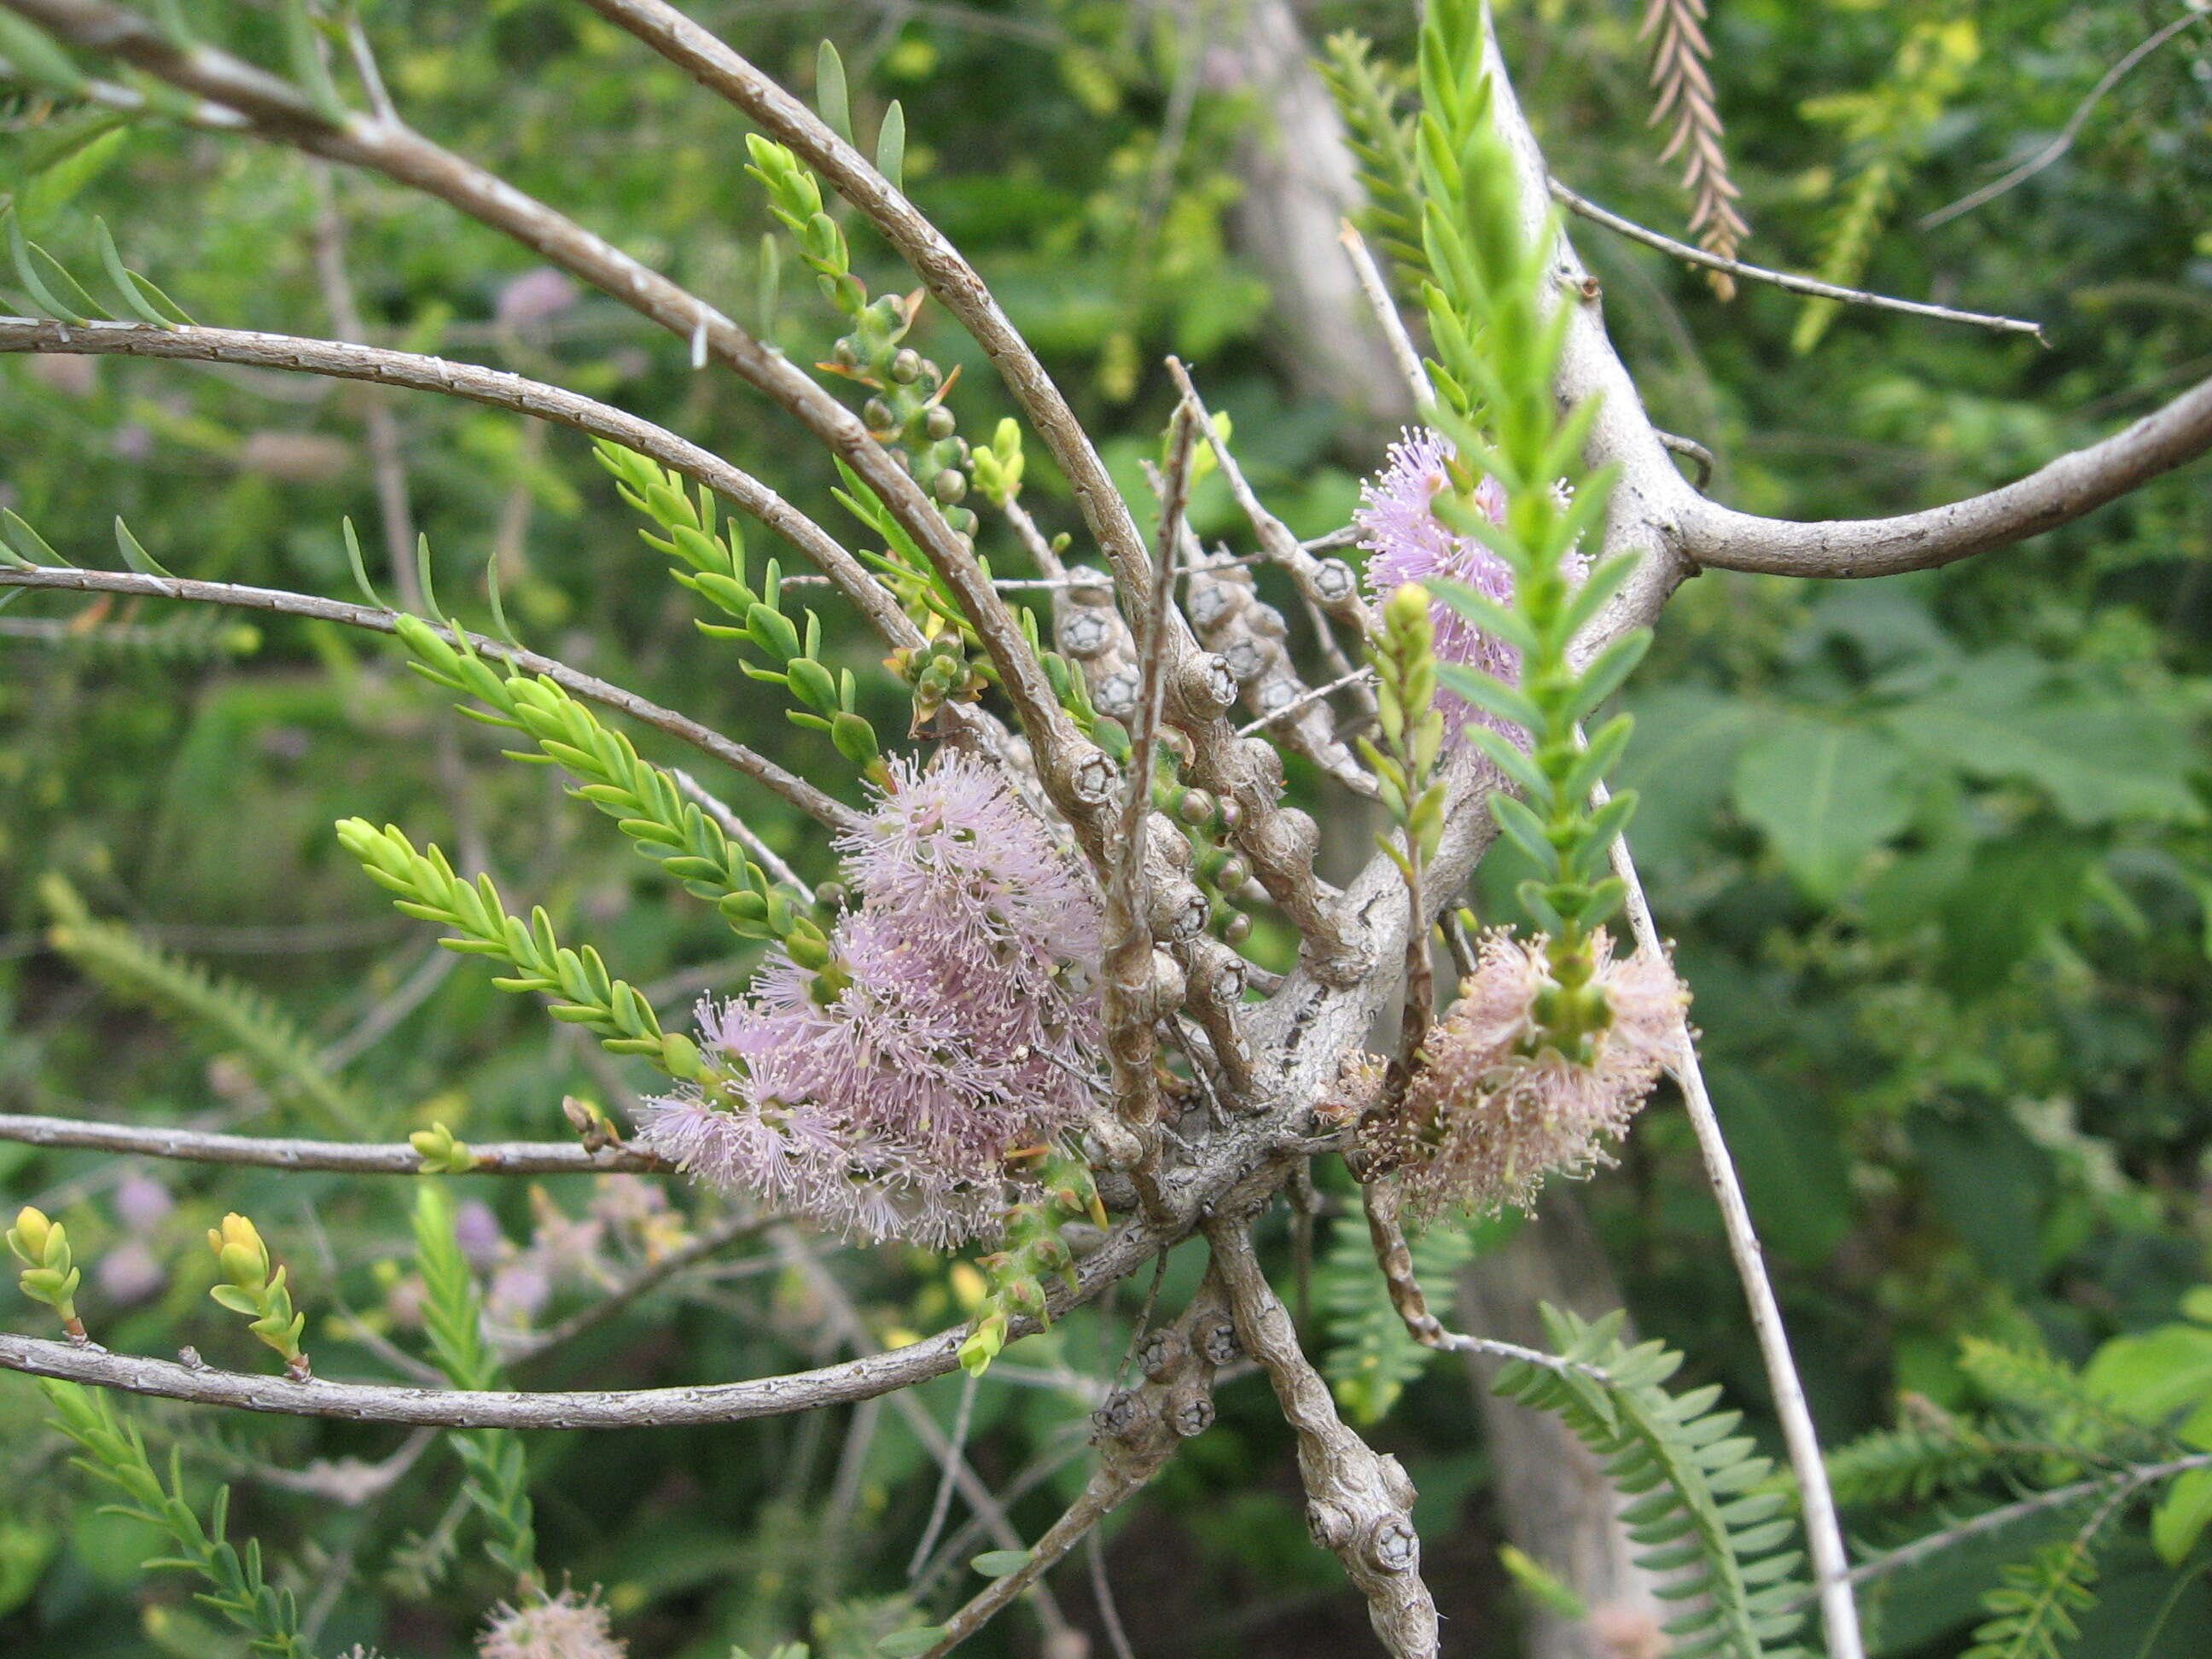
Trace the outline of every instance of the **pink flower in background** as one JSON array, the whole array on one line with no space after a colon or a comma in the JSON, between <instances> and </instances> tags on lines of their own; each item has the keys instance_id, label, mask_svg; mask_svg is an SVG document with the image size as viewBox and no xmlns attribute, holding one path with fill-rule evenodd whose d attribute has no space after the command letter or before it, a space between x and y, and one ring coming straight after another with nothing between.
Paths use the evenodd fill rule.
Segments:
<instances>
[{"instance_id":1,"label":"pink flower in background","mask_svg":"<svg viewBox=\"0 0 2212 1659\"><path fill-rule=\"evenodd\" d=\"M814 975L773 952L745 997L701 1009L702 1046L733 1073L727 1102L690 1093L651 1102L639 1122L646 1141L703 1181L755 1195L848 1236L948 1246L989 1230L1004 1205L1008 1152L1045 1141L1078 1121L1089 1102L1100 1023L1091 978L1102 944L1097 902L1066 855L983 762L948 752L926 769L900 761L867 822L839 841L860 907L840 919L830 941L848 982L831 1005L817 1000Z\"/></svg>"},{"instance_id":2,"label":"pink flower in background","mask_svg":"<svg viewBox=\"0 0 2212 1659\"><path fill-rule=\"evenodd\" d=\"M1445 440L1431 429L1408 429L1388 448L1386 467L1361 487L1362 503L1353 520L1369 553L1364 578L1371 595L1378 601L1407 583L1427 584L1440 577L1459 580L1501 604L1510 604L1514 580L1505 561L1479 541L1450 530L1434 514L1433 501L1449 483L1445 463L1451 452ZM1509 682L1518 678L1517 654L1439 600L1431 605L1437 659L1476 667ZM1464 725L1479 719L1492 723L1449 690L1439 689L1435 704L1444 716L1448 745L1456 742ZM1478 489L1475 503L1494 522L1503 522L1507 501L1496 481L1485 477Z\"/></svg>"},{"instance_id":3,"label":"pink flower in background","mask_svg":"<svg viewBox=\"0 0 2212 1659\"><path fill-rule=\"evenodd\" d=\"M1616 961L1606 933L1597 934L1595 984L1605 993L1613 1016L1586 1061L1570 1059L1540 1041L1534 1000L1549 984L1544 939L1518 939L1499 930L1482 939L1476 969L1432 1035L1407 1092L1403 1115L1425 1143L1421 1153L1406 1160L1402 1179L1413 1210L1429 1216L1454 1205L1481 1216L1510 1206L1528 1208L1547 1176L1578 1176L1610 1160L1606 1144L1619 1138L1684 1041L1688 993L1665 957L1644 951Z\"/></svg>"},{"instance_id":4,"label":"pink flower in background","mask_svg":"<svg viewBox=\"0 0 2212 1659\"><path fill-rule=\"evenodd\" d=\"M509 280L500 290L495 313L497 322L506 327L527 328L548 321L574 305L581 294L576 283L567 274L550 267L538 265Z\"/></svg>"},{"instance_id":5,"label":"pink flower in background","mask_svg":"<svg viewBox=\"0 0 2212 1659\"><path fill-rule=\"evenodd\" d=\"M117 1184L113 1201L118 1220L131 1231L148 1233L174 1210L174 1200L167 1189L158 1182L143 1174L134 1171L125 1176Z\"/></svg>"},{"instance_id":6,"label":"pink flower in background","mask_svg":"<svg viewBox=\"0 0 2212 1659\"><path fill-rule=\"evenodd\" d=\"M519 1608L501 1605L477 1643L480 1659L626 1659L629 1644L612 1637L609 1613L594 1592L586 1597L566 1588L555 1597Z\"/></svg>"}]
</instances>

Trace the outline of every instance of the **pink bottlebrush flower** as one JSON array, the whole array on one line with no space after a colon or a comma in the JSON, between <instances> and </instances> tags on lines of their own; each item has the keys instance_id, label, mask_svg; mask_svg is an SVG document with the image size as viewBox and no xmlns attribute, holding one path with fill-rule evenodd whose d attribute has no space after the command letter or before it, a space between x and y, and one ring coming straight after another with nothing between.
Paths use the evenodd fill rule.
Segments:
<instances>
[{"instance_id":1,"label":"pink bottlebrush flower","mask_svg":"<svg viewBox=\"0 0 2212 1659\"><path fill-rule=\"evenodd\" d=\"M1450 484L1445 464L1452 451L1443 438L1428 428L1408 429L1386 450L1387 465L1361 486L1362 504L1353 518L1369 555L1364 580L1377 602L1407 583L1425 584L1442 577L1461 581L1500 604L1510 604L1514 580L1506 562L1476 539L1448 528L1433 512L1434 499ZM1473 666L1510 683L1518 678L1517 653L1438 600L1431 607L1437 659ZM1453 693L1438 689L1435 704L1443 714L1448 744L1455 743L1464 725L1479 719L1495 725ZM1503 522L1507 501L1497 481L1486 477L1477 489L1476 504L1493 522Z\"/></svg>"},{"instance_id":2,"label":"pink bottlebrush flower","mask_svg":"<svg viewBox=\"0 0 2212 1659\"><path fill-rule=\"evenodd\" d=\"M1547 1176L1577 1177L1611 1160L1606 1144L1619 1138L1682 1043L1689 994L1665 957L1642 951L1616 961L1607 934L1596 935L1595 985L1604 992L1612 1016L1585 1060L1572 1060L1541 1041L1534 1005L1549 983L1544 939L1521 940L1500 930L1482 939L1476 969L1431 1036L1406 1094L1401 1121L1383 1130L1403 1160L1402 1178L1411 1207L1420 1215L1456 1205L1480 1216L1510 1205L1528 1209Z\"/></svg>"},{"instance_id":3,"label":"pink bottlebrush flower","mask_svg":"<svg viewBox=\"0 0 2212 1659\"><path fill-rule=\"evenodd\" d=\"M988 956L1028 988L1049 980L1060 964L1095 962L1102 948L1102 915L1096 898L1073 860L985 762L963 754L947 751L925 769L907 758L890 762L891 786L864 824L838 839L846 869L870 911L896 915L911 935L951 951Z\"/></svg>"},{"instance_id":4,"label":"pink bottlebrush flower","mask_svg":"<svg viewBox=\"0 0 2212 1659\"><path fill-rule=\"evenodd\" d=\"M597 1598L596 1589L587 1596L566 1588L555 1596L519 1608L501 1604L478 1642L478 1659L627 1659L628 1644L612 1637L608 1610Z\"/></svg>"},{"instance_id":5,"label":"pink bottlebrush flower","mask_svg":"<svg viewBox=\"0 0 2212 1659\"><path fill-rule=\"evenodd\" d=\"M848 982L832 1005L817 1001L814 975L775 951L742 1000L702 1007L700 1030L703 1048L732 1074L720 1091L656 1100L640 1121L645 1140L703 1181L754 1195L847 1235L951 1245L990 1229L1004 1205L1008 1152L1046 1140L1078 1121L1089 1103L1100 1020L1091 983L1100 949L1102 918L1090 888L1043 828L981 762L949 753L926 769L895 761L890 786L866 822L840 842L861 908L840 920L830 941Z\"/></svg>"}]
</instances>

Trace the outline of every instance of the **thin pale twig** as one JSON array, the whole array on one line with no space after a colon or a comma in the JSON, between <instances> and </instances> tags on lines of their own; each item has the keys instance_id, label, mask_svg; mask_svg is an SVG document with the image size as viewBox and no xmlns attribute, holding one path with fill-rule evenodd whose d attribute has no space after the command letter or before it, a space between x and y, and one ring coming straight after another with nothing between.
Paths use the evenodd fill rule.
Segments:
<instances>
[{"instance_id":1,"label":"thin pale twig","mask_svg":"<svg viewBox=\"0 0 2212 1659\"><path fill-rule=\"evenodd\" d=\"M1827 1640L1832 1659L1864 1659L1864 1647L1850 1577L1850 1562L1818 1435L1760 1245L1731 1156L1706 1088L1694 1041L1685 1024L1671 1071L1679 1084L1723 1220L1727 1243L1748 1305L1799 1494ZM1665 951L1626 837L1616 837L1611 848L1613 870L1626 888L1626 908L1638 949L1659 957ZM1609 797L1601 782L1592 792L1593 803L1601 808Z\"/></svg>"},{"instance_id":2,"label":"thin pale twig","mask_svg":"<svg viewBox=\"0 0 2212 1659\"><path fill-rule=\"evenodd\" d=\"M932 1553L948 1517L954 1489L954 1459L946 1459L924 1530L911 1557L907 1575L910 1582L919 1576ZM965 1375L950 1440L956 1458L963 1456L971 1424L975 1401L981 1382L980 1373L969 1372Z\"/></svg>"},{"instance_id":3,"label":"thin pale twig","mask_svg":"<svg viewBox=\"0 0 2212 1659\"><path fill-rule=\"evenodd\" d=\"M2058 135L2025 161L1991 183L1923 216L1917 222L1920 230L1932 229L1973 210L2009 191L2056 162L2069 149L2098 104L2138 64L2193 24L2212 20L2212 12L2193 9L2160 27L2108 68L2074 111Z\"/></svg>"},{"instance_id":4,"label":"thin pale twig","mask_svg":"<svg viewBox=\"0 0 2212 1659\"><path fill-rule=\"evenodd\" d=\"M1967 311L1850 289L1808 277L1755 266L1675 240L1601 207L1554 179L1548 182L1552 196L1573 212L1620 234L1656 248L1685 262L1769 284L1790 292L1856 305L2043 338L2043 325L2031 320Z\"/></svg>"},{"instance_id":5,"label":"thin pale twig","mask_svg":"<svg viewBox=\"0 0 2212 1659\"><path fill-rule=\"evenodd\" d=\"M0 1141L58 1148L76 1148L207 1164L360 1174L422 1175L422 1157L410 1143L365 1143L241 1136L198 1130L0 1113ZM665 1173L673 1167L660 1157L629 1146L590 1152L574 1142L471 1143L474 1173L531 1175L568 1173Z\"/></svg>"},{"instance_id":6,"label":"thin pale twig","mask_svg":"<svg viewBox=\"0 0 2212 1659\"><path fill-rule=\"evenodd\" d=\"M1373 681L1373 670L1358 667L1340 678L1310 689L1293 700L1238 728L1237 734L1240 738L1252 736L1319 702L1342 690Z\"/></svg>"},{"instance_id":7,"label":"thin pale twig","mask_svg":"<svg viewBox=\"0 0 2212 1659\"><path fill-rule=\"evenodd\" d=\"M544 675L578 697L611 708L685 742L768 787L815 819L837 830L858 827L860 814L773 762L696 721L544 655L453 627L431 624L442 638L468 645L494 661L508 662L525 672ZM39 568L33 569L0 568L0 586L90 592L122 592L308 617L386 634L394 633L398 613L370 606L272 589L123 572Z\"/></svg>"},{"instance_id":8,"label":"thin pale twig","mask_svg":"<svg viewBox=\"0 0 2212 1659\"><path fill-rule=\"evenodd\" d=\"M1395 364L1411 394L1417 410L1427 410L1436 403L1433 386L1381 270L1365 241L1349 219L1342 222L1339 236L1363 294L1383 333ZM1356 532L1339 532L1356 541Z\"/></svg>"}]
</instances>

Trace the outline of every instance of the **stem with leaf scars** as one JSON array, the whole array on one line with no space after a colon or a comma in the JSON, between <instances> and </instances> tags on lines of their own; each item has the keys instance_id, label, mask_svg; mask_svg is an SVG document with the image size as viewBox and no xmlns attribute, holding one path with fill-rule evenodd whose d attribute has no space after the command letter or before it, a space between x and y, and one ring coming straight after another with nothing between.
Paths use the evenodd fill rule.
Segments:
<instances>
[{"instance_id":1,"label":"stem with leaf scars","mask_svg":"<svg viewBox=\"0 0 2212 1659\"><path fill-rule=\"evenodd\" d=\"M1104 1013L1117 1109L1124 1122L1147 1139L1161 1109L1155 1073L1155 1022L1172 1010L1180 995L1164 993L1146 901L1145 879L1148 819L1152 817L1156 746L1161 718L1173 565L1187 502L1196 417L1188 404L1178 404L1170 419L1157 560L1137 646L1141 676L1136 707L1130 721L1124 790L1115 840L1115 855L1107 887Z\"/></svg>"},{"instance_id":2,"label":"stem with leaf scars","mask_svg":"<svg viewBox=\"0 0 2212 1659\"><path fill-rule=\"evenodd\" d=\"M551 659L469 631L427 623L440 637L472 647L490 659L512 663L518 671L545 677L576 696L612 708L694 746L763 784L817 821L835 830L844 830L860 823L860 814L775 763L694 720ZM0 566L0 586L50 591L126 593L302 617L392 635L401 613L284 591L126 572Z\"/></svg>"},{"instance_id":3,"label":"stem with leaf scars","mask_svg":"<svg viewBox=\"0 0 2212 1659\"><path fill-rule=\"evenodd\" d=\"M1135 1388L1110 1394L1093 1414L1094 1438L1101 1459L1078 1498L1032 1547L1016 1570L996 1579L938 1629L939 1639L923 1659L940 1659L1032 1585L1042 1594L1042 1578L1110 1514L1153 1479L1182 1441L1204 1431L1214 1420L1212 1389L1218 1370L1239 1358L1241 1347L1218 1273L1212 1273L1175 1324L1152 1333L1141 1347L1146 1381Z\"/></svg>"},{"instance_id":4,"label":"stem with leaf scars","mask_svg":"<svg viewBox=\"0 0 2212 1659\"><path fill-rule=\"evenodd\" d=\"M508 372L364 344L203 326L170 330L126 323L66 324L40 319L0 317L0 353L118 356L229 363L432 392L549 421L645 454L718 495L783 538L812 561L893 647L919 643L920 635L882 585L822 526L758 480L699 446L616 407Z\"/></svg>"},{"instance_id":5,"label":"stem with leaf scars","mask_svg":"<svg viewBox=\"0 0 2212 1659\"><path fill-rule=\"evenodd\" d=\"M1706 1088L1694 1040L1685 1025L1678 1059L1669 1068L1678 1080L1723 1220L1729 1249L1747 1299L1799 1492L1832 1659L1863 1659L1864 1648L1849 1574L1850 1563L1816 1429L1793 1356L1779 1306L1735 1169ZM1638 949L1656 954L1664 951L1626 837L1616 837L1610 850L1613 869L1626 888L1626 909ZM1607 797L1601 782L1592 793L1600 806Z\"/></svg>"},{"instance_id":6,"label":"stem with leaf scars","mask_svg":"<svg viewBox=\"0 0 2212 1659\"><path fill-rule=\"evenodd\" d=\"M1437 1652L1437 1614L1419 1571L1419 1541L1409 1518L1416 1492L1396 1458L1375 1453L1339 1417L1328 1385L1301 1350L1290 1315L1263 1275L1242 1220L1218 1217L1206 1231L1242 1343L1265 1370L1296 1437L1310 1531L1316 1541L1336 1555L1367 1601L1375 1632L1395 1659L1433 1659Z\"/></svg>"}]
</instances>

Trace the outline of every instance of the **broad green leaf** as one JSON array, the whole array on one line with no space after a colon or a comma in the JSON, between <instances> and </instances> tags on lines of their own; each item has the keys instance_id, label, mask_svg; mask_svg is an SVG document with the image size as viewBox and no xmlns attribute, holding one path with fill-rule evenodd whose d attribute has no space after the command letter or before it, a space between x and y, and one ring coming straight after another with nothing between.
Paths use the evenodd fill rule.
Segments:
<instances>
[{"instance_id":1,"label":"broad green leaf","mask_svg":"<svg viewBox=\"0 0 2212 1659\"><path fill-rule=\"evenodd\" d=\"M1662 869L1687 861L1727 795L1736 757L1761 718L1759 704L1690 684L1631 690L1624 702L1637 720L1633 736L1613 775L1615 788L1637 788L1641 797L1632 842L1639 862Z\"/></svg>"},{"instance_id":2,"label":"broad green leaf","mask_svg":"<svg viewBox=\"0 0 2212 1659\"><path fill-rule=\"evenodd\" d=\"M2203 811L2185 778L2201 757L2186 726L2161 708L2111 695L2094 695L2051 685L2047 672L2018 652L2001 652L1973 660L1954 685L1892 710L1887 721L1900 742L1973 778L2027 782L2045 792L2063 815L2077 823L2094 826L2131 818L2181 822L2201 821Z\"/></svg>"},{"instance_id":3,"label":"broad green leaf","mask_svg":"<svg viewBox=\"0 0 2212 1659\"><path fill-rule=\"evenodd\" d=\"M2151 1516L2150 1528L2153 1545L2169 1566L2179 1566L2189 1554L2212 1520L2212 1468L2200 1468L2184 1474L2174 1481Z\"/></svg>"},{"instance_id":4,"label":"broad green leaf","mask_svg":"<svg viewBox=\"0 0 2212 1659\"><path fill-rule=\"evenodd\" d=\"M1903 828L1910 819L1908 758L1896 745L1872 730L1787 715L1745 748L1735 769L1735 803L1741 816L1764 831L1791 877L1814 899L1831 900L1847 884L1869 853Z\"/></svg>"},{"instance_id":5,"label":"broad green leaf","mask_svg":"<svg viewBox=\"0 0 2212 1659\"><path fill-rule=\"evenodd\" d=\"M2084 1383L2126 1416L2147 1423L2160 1422L2212 1399L2212 1328L2176 1322L2137 1334L2117 1337L2100 1348L2084 1371Z\"/></svg>"}]
</instances>

